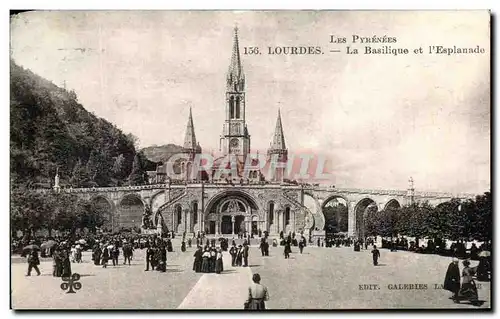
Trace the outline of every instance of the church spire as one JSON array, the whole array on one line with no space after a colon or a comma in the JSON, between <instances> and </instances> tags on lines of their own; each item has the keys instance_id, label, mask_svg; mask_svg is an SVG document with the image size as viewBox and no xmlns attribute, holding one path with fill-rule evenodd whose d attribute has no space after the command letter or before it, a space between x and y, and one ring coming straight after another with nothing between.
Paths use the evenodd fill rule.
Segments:
<instances>
[{"instance_id":1,"label":"church spire","mask_svg":"<svg viewBox=\"0 0 500 319\"><path fill-rule=\"evenodd\" d=\"M281 119L280 111L278 108L278 115L274 134L270 150L286 150L286 148L284 136Z\"/></svg>"},{"instance_id":2,"label":"church spire","mask_svg":"<svg viewBox=\"0 0 500 319\"><path fill-rule=\"evenodd\" d=\"M192 111L190 106L189 112L189 116L187 124L184 142L183 146L185 150L196 150L198 146L196 139L194 128L194 126L192 116Z\"/></svg>"},{"instance_id":3,"label":"church spire","mask_svg":"<svg viewBox=\"0 0 500 319\"><path fill-rule=\"evenodd\" d=\"M227 90L229 91L240 92L244 91L244 77L243 70L240 57L239 45L238 34L238 29L239 28L235 27L234 32L234 36L232 53L231 60L227 76Z\"/></svg>"}]
</instances>

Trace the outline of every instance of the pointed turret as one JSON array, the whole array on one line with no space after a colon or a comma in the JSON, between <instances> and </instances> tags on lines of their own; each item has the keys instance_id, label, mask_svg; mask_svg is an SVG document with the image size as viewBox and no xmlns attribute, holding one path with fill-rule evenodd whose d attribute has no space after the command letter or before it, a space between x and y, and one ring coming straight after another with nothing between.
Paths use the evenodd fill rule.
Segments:
<instances>
[{"instance_id":1,"label":"pointed turret","mask_svg":"<svg viewBox=\"0 0 500 319\"><path fill-rule=\"evenodd\" d=\"M183 146L185 151L196 151L199 145L198 145L195 134L191 108L190 108L189 112L189 116L185 135L184 144Z\"/></svg>"},{"instance_id":2,"label":"pointed turret","mask_svg":"<svg viewBox=\"0 0 500 319\"><path fill-rule=\"evenodd\" d=\"M244 83L245 81L240 56L238 36L238 30L235 26L234 32L234 36L232 53L231 60L227 76L227 91L241 92L244 91Z\"/></svg>"},{"instance_id":3,"label":"pointed turret","mask_svg":"<svg viewBox=\"0 0 500 319\"><path fill-rule=\"evenodd\" d=\"M276 123L275 131L273 137L273 139L271 145L270 150L286 150L286 148L284 136L281 119L280 110L278 110L278 115Z\"/></svg>"},{"instance_id":4,"label":"pointed turret","mask_svg":"<svg viewBox=\"0 0 500 319\"><path fill-rule=\"evenodd\" d=\"M281 119L280 110L278 110L278 115L276 123L275 131L273 137L270 147L267 153L268 157L268 161L270 161L270 165L268 179L272 182L283 182L285 175L285 171L288 158L288 152L286 148L284 136Z\"/></svg>"}]
</instances>

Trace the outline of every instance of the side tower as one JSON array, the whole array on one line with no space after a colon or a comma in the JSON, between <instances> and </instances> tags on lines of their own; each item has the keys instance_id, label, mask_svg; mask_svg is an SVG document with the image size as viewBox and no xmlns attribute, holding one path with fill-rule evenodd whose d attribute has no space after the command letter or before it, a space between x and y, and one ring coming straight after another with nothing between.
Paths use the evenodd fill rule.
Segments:
<instances>
[{"instance_id":1,"label":"side tower","mask_svg":"<svg viewBox=\"0 0 500 319\"><path fill-rule=\"evenodd\" d=\"M268 159L268 163L270 163L270 167L268 179L272 182L283 182L284 177L288 158L288 151L285 144L285 140L282 125L280 111L278 109L278 113L275 130L272 141L269 148L267 153Z\"/></svg>"},{"instance_id":2,"label":"side tower","mask_svg":"<svg viewBox=\"0 0 500 319\"><path fill-rule=\"evenodd\" d=\"M235 27L233 46L231 60L227 76L226 85L225 121L223 125L222 134L220 138L221 149L224 155L232 155L237 156L240 162L244 162L250 150L250 136L246 125L245 114L246 105L245 100L245 78L240 57L238 37L238 29Z\"/></svg>"},{"instance_id":3,"label":"side tower","mask_svg":"<svg viewBox=\"0 0 500 319\"><path fill-rule=\"evenodd\" d=\"M197 154L201 153L201 146L197 143L195 134L191 107L189 111L189 116L187 124L183 148L182 152L185 154L185 158L186 160L181 163L181 170L183 175L183 179L188 180L198 180L199 178L197 172L192 171L193 166L193 162Z\"/></svg>"}]
</instances>

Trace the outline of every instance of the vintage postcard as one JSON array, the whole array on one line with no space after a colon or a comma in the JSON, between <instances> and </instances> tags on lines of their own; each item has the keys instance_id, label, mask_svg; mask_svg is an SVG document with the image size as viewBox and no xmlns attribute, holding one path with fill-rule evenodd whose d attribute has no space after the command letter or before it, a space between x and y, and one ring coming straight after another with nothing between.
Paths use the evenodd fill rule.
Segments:
<instances>
[{"instance_id":1,"label":"vintage postcard","mask_svg":"<svg viewBox=\"0 0 500 319\"><path fill-rule=\"evenodd\" d=\"M491 310L491 267L492 221L491 168L490 15L489 11L35 11L10 14L10 149L11 309L179 309L287 310L432 309Z\"/></svg>"}]
</instances>

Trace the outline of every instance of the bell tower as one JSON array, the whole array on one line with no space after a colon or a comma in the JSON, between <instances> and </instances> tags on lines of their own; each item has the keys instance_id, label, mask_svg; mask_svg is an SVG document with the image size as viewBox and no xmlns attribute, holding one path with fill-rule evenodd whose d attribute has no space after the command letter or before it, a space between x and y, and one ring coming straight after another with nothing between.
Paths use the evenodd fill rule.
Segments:
<instances>
[{"instance_id":1,"label":"bell tower","mask_svg":"<svg viewBox=\"0 0 500 319\"><path fill-rule=\"evenodd\" d=\"M238 37L238 29L235 27L233 46L231 60L226 80L225 113L225 120L222 133L220 140L220 148L225 155L236 155L240 161L244 162L246 157L250 150L250 136L247 127L245 117L246 104L245 99L245 79L241 62L240 55Z\"/></svg>"}]
</instances>

